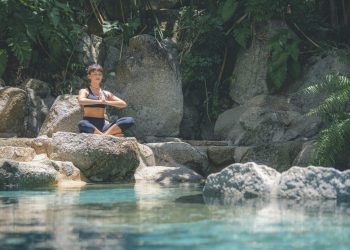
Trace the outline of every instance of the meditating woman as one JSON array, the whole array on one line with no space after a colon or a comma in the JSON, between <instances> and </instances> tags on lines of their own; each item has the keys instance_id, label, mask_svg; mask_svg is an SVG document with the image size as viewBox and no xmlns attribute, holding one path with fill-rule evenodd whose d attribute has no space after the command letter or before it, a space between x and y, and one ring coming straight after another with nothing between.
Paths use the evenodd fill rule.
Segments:
<instances>
[{"instance_id":1,"label":"meditating woman","mask_svg":"<svg viewBox=\"0 0 350 250\"><path fill-rule=\"evenodd\" d=\"M90 65L87 70L88 78L90 81L90 86L79 91L78 101L83 106L84 112L84 116L82 121L80 121L78 125L80 132L89 133L111 135L119 137L124 136L124 131L134 125L134 119L131 117L123 117L110 123L106 121L104 117L106 106L109 105L118 108L124 108L127 106L126 102L112 94L113 93L101 89L101 84L103 77L103 68L97 64Z\"/></svg>"}]
</instances>

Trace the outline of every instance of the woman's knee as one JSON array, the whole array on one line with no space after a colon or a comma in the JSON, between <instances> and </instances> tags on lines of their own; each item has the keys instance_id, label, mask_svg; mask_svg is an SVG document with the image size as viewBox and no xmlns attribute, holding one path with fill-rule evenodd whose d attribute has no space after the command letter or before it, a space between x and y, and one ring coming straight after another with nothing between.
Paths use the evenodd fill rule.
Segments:
<instances>
[{"instance_id":1,"label":"woman's knee","mask_svg":"<svg viewBox=\"0 0 350 250\"><path fill-rule=\"evenodd\" d=\"M119 127L123 130L125 130L131 127L135 124L135 121L133 117L123 117L119 119L116 122L116 123L118 126Z\"/></svg>"},{"instance_id":2,"label":"woman's knee","mask_svg":"<svg viewBox=\"0 0 350 250\"><path fill-rule=\"evenodd\" d=\"M83 120L78 123L79 131L82 133L94 133L95 129L95 128L89 121Z\"/></svg>"}]
</instances>

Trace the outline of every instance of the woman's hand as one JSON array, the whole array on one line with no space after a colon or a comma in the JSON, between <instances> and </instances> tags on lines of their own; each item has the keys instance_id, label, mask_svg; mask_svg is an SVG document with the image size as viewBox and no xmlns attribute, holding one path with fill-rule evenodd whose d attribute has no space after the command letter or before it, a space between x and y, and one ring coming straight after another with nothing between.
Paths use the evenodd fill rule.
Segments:
<instances>
[{"instance_id":1,"label":"woman's hand","mask_svg":"<svg viewBox=\"0 0 350 250\"><path fill-rule=\"evenodd\" d=\"M105 97L104 92L103 94L101 90L100 97L101 103L107 105L108 103L108 102Z\"/></svg>"}]
</instances>

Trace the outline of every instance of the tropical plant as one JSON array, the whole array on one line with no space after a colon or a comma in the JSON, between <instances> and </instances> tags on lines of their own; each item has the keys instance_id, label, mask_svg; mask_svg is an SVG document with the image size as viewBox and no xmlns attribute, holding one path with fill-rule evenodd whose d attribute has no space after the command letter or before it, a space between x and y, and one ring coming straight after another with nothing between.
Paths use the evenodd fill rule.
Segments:
<instances>
[{"instance_id":1,"label":"tropical plant","mask_svg":"<svg viewBox=\"0 0 350 250\"><path fill-rule=\"evenodd\" d=\"M287 80L295 80L299 77L301 70L301 66L299 60L299 49L300 39L293 34L290 30L286 29L281 29L276 31L276 33L268 42L268 47L270 51L271 56L269 61L268 68L267 78L270 88L279 91L284 85Z\"/></svg>"},{"instance_id":2,"label":"tropical plant","mask_svg":"<svg viewBox=\"0 0 350 250\"><path fill-rule=\"evenodd\" d=\"M37 68L43 68L47 71L68 71L72 62L72 55L78 39L82 33L82 29L77 19L85 16L82 10L80 1L40 0L12 0L14 1L0 0L0 42L0 63L1 71L4 72L7 66L7 62L16 60L18 66L27 68L31 65L36 65Z\"/></svg>"},{"instance_id":3,"label":"tropical plant","mask_svg":"<svg viewBox=\"0 0 350 250\"><path fill-rule=\"evenodd\" d=\"M327 93L327 97L323 103L316 107L310 110L309 115L319 116L328 126L320 134L317 144L317 153L315 161L315 164L326 166L336 166L342 168L349 164L350 136L350 77L342 74L336 73L338 74L331 74L327 75L319 82L305 89L303 92L308 95L312 95L318 93Z\"/></svg>"}]
</instances>

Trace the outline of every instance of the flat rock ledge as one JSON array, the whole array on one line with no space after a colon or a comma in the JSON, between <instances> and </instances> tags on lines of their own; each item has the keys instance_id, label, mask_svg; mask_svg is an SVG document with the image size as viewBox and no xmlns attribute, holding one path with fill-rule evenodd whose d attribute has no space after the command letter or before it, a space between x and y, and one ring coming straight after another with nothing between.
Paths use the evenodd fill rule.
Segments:
<instances>
[{"instance_id":1,"label":"flat rock ledge","mask_svg":"<svg viewBox=\"0 0 350 250\"><path fill-rule=\"evenodd\" d=\"M218 173L209 175L204 186L203 193L205 197L216 197L222 199L228 199L237 201L252 198L278 198L311 200L324 199L350 200L350 169L342 172L332 168L310 166L305 168L294 166L285 172L281 173L265 165L259 165L253 162L243 163L237 163L230 165Z\"/></svg>"},{"instance_id":2,"label":"flat rock ledge","mask_svg":"<svg viewBox=\"0 0 350 250\"><path fill-rule=\"evenodd\" d=\"M23 162L12 160L0 159L0 188L16 188L31 187L54 186L81 186L85 185L85 182L81 181L80 170L74 166L71 162L56 161L48 160L39 161Z\"/></svg>"}]
</instances>

